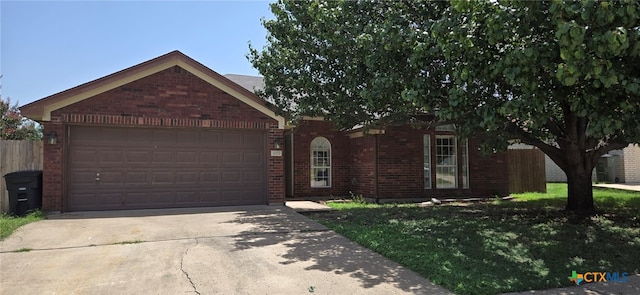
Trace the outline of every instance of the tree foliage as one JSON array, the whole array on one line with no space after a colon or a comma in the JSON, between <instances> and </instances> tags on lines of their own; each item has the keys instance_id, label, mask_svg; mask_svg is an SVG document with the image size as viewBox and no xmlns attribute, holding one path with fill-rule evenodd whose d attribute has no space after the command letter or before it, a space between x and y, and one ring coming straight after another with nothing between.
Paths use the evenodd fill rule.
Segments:
<instances>
[{"instance_id":1,"label":"tree foliage","mask_svg":"<svg viewBox=\"0 0 640 295\"><path fill-rule=\"evenodd\" d=\"M640 141L640 1L406 1L320 1L304 2L281 0L271 6L275 19L262 21L268 31L267 44L261 51L250 47L249 59L264 76L266 86L261 95L273 99L288 115L323 115L343 128L361 124L390 124L400 122L443 121L456 122L461 137L480 132L489 133L489 145L504 148L509 140L517 140L539 147L567 173L569 188L568 210L592 210L591 172L601 155Z\"/></svg>"},{"instance_id":2,"label":"tree foliage","mask_svg":"<svg viewBox=\"0 0 640 295\"><path fill-rule=\"evenodd\" d=\"M443 77L446 73L441 65L441 55L435 47L435 40L429 36L428 28L446 3L428 3L417 1L398 2L394 1L317 1L313 2L281 1L271 6L275 19L262 22L269 32L267 46L261 51L251 47L249 58L264 77L266 86L262 94L271 99L290 116L307 115L325 116L341 127L350 127L356 124L378 124L381 120L402 121L422 112L421 107L407 101L401 94L414 82L431 84L437 81L436 76ZM440 85L422 85L426 89L439 89ZM422 58L425 53L435 55L439 58ZM430 75L430 79L415 79L423 75Z\"/></svg>"},{"instance_id":3,"label":"tree foliage","mask_svg":"<svg viewBox=\"0 0 640 295\"><path fill-rule=\"evenodd\" d=\"M0 139L9 140L42 140L42 130L40 126L33 121L22 116L16 104L12 105L10 99L5 100L0 97Z\"/></svg>"}]
</instances>

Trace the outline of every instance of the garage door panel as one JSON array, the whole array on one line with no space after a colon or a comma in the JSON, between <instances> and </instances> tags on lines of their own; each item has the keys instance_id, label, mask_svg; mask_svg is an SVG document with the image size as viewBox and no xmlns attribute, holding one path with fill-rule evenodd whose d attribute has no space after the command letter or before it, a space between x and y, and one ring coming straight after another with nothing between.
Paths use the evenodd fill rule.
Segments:
<instances>
[{"instance_id":1,"label":"garage door panel","mask_svg":"<svg viewBox=\"0 0 640 295\"><path fill-rule=\"evenodd\" d=\"M197 151L182 151L176 153L176 160L179 164L183 163L192 164L197 162L198 155Z\"/></svg>"},{"instance_id":2,"label":"garage door panel","mask_svg":"<svg viewBox=\"0 0 640 295\"><path fill-rule=\"evenodd\" d=\"M145 192L129 192L125 194L124 206L125 205L141 205L148 204L150 200L149 197L149 193Z\"/></svg>"},{"instance_id":3,"label":"garage door panel","mask_svg":"<svg viewBox=\"0 0 640 295\"><path fill-rule=\"evenodd\" d=\"M95 185L96 179L96 172L94 171L74 171L71 175L72 185L91 185L91 186Z\"/></svg>"},{"instance_id":4,"label":"garage door panel","mask_svg":"<svg viewBox=\"0 0 640 295\"><path fill-rule=\"evenodd\" d=\"M79 208L86 208L95 207L96 205L96 201L97 197L95 194L89 193L71 193L73 194L69 194L69 202L75 204L73 205Z\"/></svg>"},{"instance_id":5,"label":"garage door panel","mask_svg":"<svg viewBox=\"0 0 640 295\"><path fill-rule=\"evenodd\" d=\"M122 150L103 149L98 151L99 156L99 160L101 163L108 164L122 164L124 161L124 154Z\"/></svg>"},{"instance_id":6,"label":"garage door panel","mask_svg":"<svg viewBox=\"0 0 640 295\"><path fill-rule=\"evenodd\" d=\"M198 183L198 172L196 171L182 171L176 173L176 184L194 184Z\"/></svg>"},{"instance_id":7,"label":"garage door panel","mask_svg":"<svg viewBox=\"0 0 640 295\"><path fill-rule=\"evenodd\" d=\"M100 172L99 177L96 173L96 178L98 178L97 185L104 186L123 186L125 183L125 179L123 176L124 172L120 171L102 171L104 172Z\"/></svg>"},{"instance_id":8,"label":"garage door panel","mask_svg":"<svg viewBox=\"0 0 640 295\"><path fill-rule=\"evenodd\" d=\"M203 163L215 164L216 163L221 162L221 155L219 152L209 151L204 151L199 153L200 158L200 162Z\"/></svg>"},{"instance_id":9,"label":"garage door panel","mask_svg":"<svg viewBox=\"0 0 640 295\"><path fill-rule=\"evenodd\" d=\"M210 204L215 205L219 203L220 199L219 193L217 191L209 190L205 190L200 192L199 199L200 202L206 204Z\"/></svg>"},{"instance_id":10,"label":"garage door panel","mask_svg":"<svg viewBox=\"0 0 640 295\"><path fill-rule=\"evenodd\" d=\"M259 134L244 134L243 141L243 145L248 146L263 146L264 144L264 137Z\"/></svg>"},{"instance_id":11,"label":"garage door panel","mask_svg":"<svg viewBox=\"0 0 640 295\"><path fill-rule=\"evenodd\" d=\"M71 131L69 151L71 155L69 162L67 191L68 196L67 209L74 210L132 209L257 204L266 204L266 152L264 131L236 130L218 130L119 128L80 126L72 126ZM100 173L100 181L95 181L96 173Z\"/></svg>"},{"instance_id":12,"label":"garage door panel","mask_svg":"<svg viewBox=\"0 0 640 295\"><path fill-rule=\"evenodd\" d=\"M169 151L157 151L153 152L153 162L154 164L161 163L171 163L174 161L173 158L173 153Z\"/></svg>"},{"instance_id":13,"label":"garage door panel","mask_svg":"<svg viewBox=\"0 0 640 295\"><path fill-rule=\"evenodd\" d=\"M118 192L106 192L104 193L73 193L68 196L70 196L69 203L74 205L75 210L93 210L112 209L121 208L123 201L123 194Z\"/></svg>"},{"instance_id":14,"label":"garage door panel","mask_svg":"<svg viewBox=\"0 0 640 295\"><path fill-rule=\"evenodd\" d=\"M251 164L255 164L257 165L263 161L263 154L256 152L246 152L244 153L243 154L243 163Z\"/></svg>"},{"instance_id":15,"label":"garage door panel","mask_svg":"<svg viewBox=\"0 0 640 295\"><path fill-rule=\"evenodd\" d=\"M264 174L260 172L254 171L246 171L244 173L242 181L246 183L263 183L264 181Z\"/></svg>"},{"instance_id":16,"label":"garage door panel","mask_svg":"<svg viewBox=\"0 0 640 295\"><path fill-rule=\"evenodd\" d=\"M158 205L160 207L169 207L173 204L175 203L175 199L174 194L173 192L162 191L158 192L159 191L154 191L149 193L150 197L149 198L149 203Z\"/></svg>"},{"instance_id":17,"label":"garage door panel","mask_svg":"<svg viewBox=\"0 0 640 295\"><path fill-rule=\"evenodd\" d=\"M174 183L175 181L172 172L152 172L152 184L160 184L158 185L166 184L170 185Z\"/></svg>"},{"instance_id":18,"label":"garage door panel","mask_svg":"<svg viewBox=\"0 0 640 295\"><path fill-rule=\"evenodd\" d=\"M103 143L106 142L110 142L115 144L118 142L117 141L125 139L127 135L126 131L129 131L128 127L127 129L120 130L116 129L107 129L101 130L101 133L98 141ZM126 132L121 132L124 131Z\"/></svg>"},{"instance_id":19,"label":"garage door panel","mask_svg":"<svg viewBox=\"0 0 640 295\"><path fill-rule=\"evenodd\" d=\"M126 185L135 185L133 186L145 185L149 183L148 178L148 174L150 173L146 171L126 171L125 174L126 179L125 181Z\"/></svg>"},{"instance_id":20,"label":"garage door panel","mask_svg":"<svg viewBox=\"0 0 640 295\"><path fill-rule=\"evenodd\" d=\"M126 135L126 142L130 145L136 146L145 145L149 145L149 143L153 141L153 132L149 132L149 130L144 129L132 128L128 128L125 133Z\"/></svg>"},{"instance_id":21,"label":"garage door panel","mask_svg":"<svg viewBox=\"0 0 640 295\"><path fill-rule=\"evenodd\" d=\"M70 157L72 162L78 165L86 164L90 164L91 165L95 163L96 159L98 156L98 152L95 150L76 150L71 153L71 157Z\"/></svg>"},{"instance_id":22,"label":"garage door panel","mask_svg":"<svg viewBox=\"0 0 640 295\"><path fill-rule=\"evenodd\" d=\"M220 174L219 172L207 171L201 171L199 174L200 183L203 184L216 184L220 182Z\"/></svg>"},{"instance_id":23,"label":"garage door panel","mask_svg":"<svg viewBox=\"0 0 640 295\"><path fill-rule=\"evenodd\" d=\"M222 174L222 181L225 183L230 183L228 184L235 183L239 183L243 182L241 180L242 173L239 171L224 171Z\"/></svg>"},{"instance_id":24,"label":"garage door panel","mask_svg":"<svg viewBox=\"0 0 640 295\"><path fill-rule=\"evenodd\" d=\"M154 129L156 130L151 131L153 135L153 140L152 142L156 145L160 146L167 145L172 145L175 143L176 139L176 132L168 132L164 130L158 129Z\"/></svg>"},{"instance_id":25,"label":"garage door panel","mask_svg":"<svg viewBox=\"0 0 640 295\"><path fill-rule=\"evenodd\" d=\"M240 152L223 152L222 155L222 161L224 165L241 165L242 163L242 153Z\"/></svg>"},{"instance_id":26,"label":"garage door panel","mask_svg":"<svg viewBox=\"0 0 640 295\"><path fill-rule=\"evenodd\" d=\"M98 194L98 198L95 198L94 202L99 206L102 205L108 207L118 207L122 205L123 197L122 193L118 192L106 192L108 193L104 193Z\"/></svg>"},{"instance_id":27,"label":"garage door panel","mask_svg":"<svg viewBox=\"0 0 640 295\"><path fill-rule=\"evenodd\" d=\"M176 144L178 145L189 146L193 146L199 144L199 137L200 139L199 133L191 132L178 132L176 137Z\"/></svg>"},{"instance_id":28,"label":"garage door panel","mask_svg":"<svg viewBox=\"0 0 640 295\"><path fill-rule=\"evenodd\" d=\"M200 133L200 144L204 145L205 146L219 146L223 143L222 142L221 132L210 131L208 132L204 132Z\"/></svg>"},{"instance_id":29,"label":"garage door panel","mask_svg":"<svg viewBox=\"0 0 640 295\"><path fill-rule=\"evenodd\" d=\"M242 146L243 140L243 135L238 133L223 133L222 142L222 144L226 147L235 147Z\"/></svg>"},{"instance_id":30,"label":"garage door panel","mask_svg":"<svg viewBox=\"0 0 640 295\"><path fill-rule=\"evenodd\" d=\"M125 153L126 160L127 162L136 163L150 163L152 159L152 154L148 151L130 150L126 150Z\"/></svg>"},{"instance_id":31,"label":"garage door panel","mask_svg":"<svg viewBox=\"0 0 640 295\"><path fill-rule=\"evenodd\" d=\"M178 204L182 203L191 204L197 204L198 202L198 193L195 191L180 191L176 192L176 203Z\"/></svg>"}]
</instances>

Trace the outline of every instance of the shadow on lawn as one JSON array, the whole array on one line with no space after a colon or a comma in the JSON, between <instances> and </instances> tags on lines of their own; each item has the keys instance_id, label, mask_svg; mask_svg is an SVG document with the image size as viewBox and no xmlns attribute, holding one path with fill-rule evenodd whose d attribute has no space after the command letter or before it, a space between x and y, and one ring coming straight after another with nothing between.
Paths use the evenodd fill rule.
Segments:
<instances>
[{"instance_id":1,"label":"shadow on lawn","mask_svg":"<svg viewBox=\"0 0 640 295\"><path fill-rule=\"evenodd\" d=\"M250 224L257 226L240 233L234 237L237 251L241 251L249 248L282 245L286 247L286 252L281 255L281 264L286 265L301 262L313 262L304 270L318 270L352 277L360 281L363 288L371 288L383 283L389 283L405 291L420 294L449 294L446 290L431 284L424 283L421 277L393 262L385 263L378 254L366 250L330 230L324 226L286 208L272 212L266 212L250 211L242 212L239 218L229 222L235 223Z\"/></svg>"},{"instance_id":2,"label":"shadow on lawn","mask_svg":"<svg viewBox=\"0 0 640 295\"><path fill-rule=\"evenodd\" d=\"M409 267L433 281L459 294L493 294L502 292L570 286L568 278L573 270L580 272L595 271L615 271L633 273L639 271L640 259L636 254L640 246L639 220L631 216L616 213L568 222L571 218L560 207L543 207L549 200L541 200L539 205L529 203L525 205L515 203L506 205L478 204L463 206L446 206L425 208L387 207L345 210L314 214L313 217L327 223L349 238Z\"/></svg>"}]
</instances>

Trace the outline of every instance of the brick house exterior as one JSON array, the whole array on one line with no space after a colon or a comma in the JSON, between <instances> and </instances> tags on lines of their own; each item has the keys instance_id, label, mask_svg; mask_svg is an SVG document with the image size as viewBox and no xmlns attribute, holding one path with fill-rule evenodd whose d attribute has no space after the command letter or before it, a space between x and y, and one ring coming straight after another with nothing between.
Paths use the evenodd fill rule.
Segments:
<instances>
[{"instance_id":1,"label":"brick house exterior","mask_svg":"<svg viewBox=\"0 0 640 295\"><path fill-rule=\"evenodd\" d=\"M273 112L270 105L250 92L179 52L175 51L103 78L90 82L21 107L23 114L42 123L44 127L45 143L54 133L58 143L44 145L43 189L43 211L71 211L79 208L91 210L101 208L92 204L72 205L68 196L76 185L74 176L83 173L73 171L74 153L88 152L74 147L74 130L90 127L99 132L116 132L116 137L124 137L133 128L175 138L185 134L192 134L202 140L206 136L219 137L221 142L238 134L256 137L264 146L258 161L265 164L264 176L245 168L237 173L261 178L259 186L264 186L265 197L237 204L284 204L284 157L270 155L270 151L278 150L284 131L284 119ZM234 205L234 201L214 199L199 203L205 196L196 196L182 203L177 201L158 204L149 203L136 205L130 208L181 207L204 205ZM213 165L229 165L225 152L231 159L234 147L230 146L213 157L219 157ZM119 183L111 185L123 191L136 189L128 181L120 179L126 171L114 176ZM186 156L179 150L166 152L174 165L183 165L176 157ZM150 187L159 181L152 170L143 180ZM179 184L179 177L187 172L178 170L172 171L165 167L175 183ZM233 187L233 181L228 181L229 191L221 193L233 196L235 188L242 188L242 183ZM151 151L137 153L154 158L162 155ZM100 157L106 157L98 147L88 151ZM225 177L224 171L210 177L216 182ZM96 183L107 180L108 174L99 179L99 171L96 175ZM120 155L127 152L127 146L114 150ZM175 198L181 197L188 198L186 191L181 196L177 189ZM121 208L115 201L109 209ZM123 209L131 209L121 200ZM105 161L97 164L109 168ZM136 159L124 159L118 161L129 162ZM243 156L256 154L250 151ZM206 151L197 151L203 156ZM239 165L247 165L238 160Z\"/></svg>"},{"instance_id":2,"label":"brick house exterior","mask_svg":"<svg viewBox=\"0 0 640 295\"><path fill-rule=\"evenodd\" d=\"M339 131L328 121L307 118L295 126L285 126L285 119L275 113L273 106L255 95L247 85L241 86L181 53L176 51L20 107L23 114L42 123L44 127L43 211L109 210L262 204L283 205L286 198L297 199L342 197L354 194L378 201L419 200L434 197L460 197L506 195L509 189L506 154L500 153L485 157L478 155L478 139L457 142L454 130L417 129L409 126L391 126L383 129Z\"/></svg>"},{"instance_id":3,"label":"brick house exterior","mask_svg":"<svg viewBox=\"0 0 640 295\"><path fill-rule=\"evenodd\" d=\"M455 185L450 188L440 188L436 180L438 176L437 172L436 155L437 150L436 139L443 137L450 139L455 137L455 131L437 131L433 129L419 129L409 126L394 126L366 131L362 130L337 131L331 123L318 118L305 118L285 134L286 144L292 147L292 152L286 156L290 159L284 169L293 176L287 178L287 198L298 199L340 197L358 195L380 202L403 201L414 201L439 197L475 197L505 195L509 193L509 179L506 153L498 153L487 156L480 155L478 151L479 140L475 138L469 139L466 154L463 145L455 140L456 176ZM331 185L326 187L314 187L311 164L313 156L310 146L312 141L319 137L327 138L331 145ZM429 158L431 169L425 170L425 136L429 138ZM468 183L463 180L463 165L468 173ZM425 182L425 173L429 173L430 179Z\"/></svg>"}]
</instances>

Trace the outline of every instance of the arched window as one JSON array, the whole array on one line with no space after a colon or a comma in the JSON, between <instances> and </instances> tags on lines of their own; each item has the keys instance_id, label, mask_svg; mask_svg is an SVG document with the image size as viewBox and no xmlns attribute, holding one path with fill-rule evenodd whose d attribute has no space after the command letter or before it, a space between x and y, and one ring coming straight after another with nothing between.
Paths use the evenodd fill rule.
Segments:
<instances>
[{"instance_id":1,"label":"arched window","mask_svg":"<svg viewBox=\"0 0 640 295\"><path fill-rule=\"evenodd\" d=\"M329 141L323 137L316 137L311 143L311 148L310 146L311 154L311 187L331 187L331 146Z\"/></svg>"}]
</instances>

